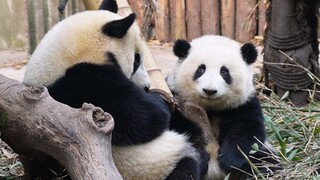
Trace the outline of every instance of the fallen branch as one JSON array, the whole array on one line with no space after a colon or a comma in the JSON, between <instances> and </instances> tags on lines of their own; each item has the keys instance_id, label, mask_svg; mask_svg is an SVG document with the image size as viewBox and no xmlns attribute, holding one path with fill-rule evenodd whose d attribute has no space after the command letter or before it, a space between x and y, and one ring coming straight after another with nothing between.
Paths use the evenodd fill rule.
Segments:
<instances>
[{"instance_id":1,"label":"fallen branch","mask_svg":"<svg viewBox=\"0 0 320 180\"><path fill-rule=\"evenodd\" d=\"M61 165L65 167L72 179L122 179L113 161L111 150L111 133L114 126L114 122L112 117L101 109L89 104L84 103L81 109L75 109L58 102L51 98L45 87L27 87L19 82L5 77L0 74L0 110L1 120L0 124L1 130L1 139L7 143L17 154L28 156L45 155L49 155L58 161Z\"/></svg>"}]
</instances>

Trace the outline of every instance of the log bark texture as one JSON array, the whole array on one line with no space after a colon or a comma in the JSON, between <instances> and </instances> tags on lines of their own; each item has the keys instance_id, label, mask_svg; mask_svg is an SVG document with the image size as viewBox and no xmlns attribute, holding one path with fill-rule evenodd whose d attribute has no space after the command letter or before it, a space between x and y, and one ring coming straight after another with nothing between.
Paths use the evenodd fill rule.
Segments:
<instances>
[{"instance_id":1,"label":"log bark texture","mask_svg":"<svg viewBox=\"0 0 320 180\"><path fill-rule=\"evenodd\" d=\"M235 38L235 1L233 0L222 0L220 1L221 5L221 34L230 38L233 39Z\"/></svg>"},{"instance_id":2,"label":"log bark texture","mask_svg":"<svg viewBox=\"0 0 320 180\"><path fill-rule=\"evenodd\" d=\"M252 39L257 33L257 6L257 1L255 0L237 0L236 3L236 18L235 23L236 21L235 34L235 39L241 42L245 42Z\"/></svg>"},{"instance_id":3,"label":"log bark texture","mask_svg":"<svg viewBox=\"0 0 320 180\"><path fill-rule=\"evenodd\" d=\"M158 14L156 20L156 39L157 39L163 42L168 42L172 39L170 39L171 35L170 28L170 15L169 4L169 0L158 0L159 6L160 4L162 14Z\"/></svg>"},{"instance_id":4,"label":"log bark texture","mask_svg":"<svg viewBox=\"0 0 320 180\"><path fill-rule=\"evenodd\" d=\"M187 0L186 1L186 15L187 37L188 41L191 41L193 39L200 37L202 33L201 20L201 1Z\"/></svg>"},{"instance_id":5,"label":"log bark texture","mask_svg":"<svg viewBox=\"0 0 320 180\"><path fill-rule=\"evenodd\" d=\"M202 35L207 34L215 34L219 35L220 33L220 15L219 0L201 0L201 11L202 31Z\"/></svg>"},{"instance_id":6,"label":"log bark texture","mask_svg":"<svg viewBox=\"0 0 320 180\"><path fill-rule=\"evenodd\" d=\"M5 142L17 153L21 155L34 156L39 152L39 155L49 155L57 160L61 165L65 167L72 179L122 179L113 161L111 150L111 135L114 125L114 121L110 114L104 112L100 109L90 104L84 104L81 109L75 109L58 102L51 98L45 87L27 87L18 81L12 80L5 77L0 74L0 95L1 139Z\"/></svg>"},{"instance_id":7,"label":"log bark texture","mask_svg":"<svg viewBox=\"0 0 320 180\"><path fill-rule=\"evenodd\" d=\"M172 39L170 40L174 41L178 39L186 39L187 37L186 23L186 19L185 15L186 5L184 0L171 0L170 3L170 7L171 27Z\"/></svg>"},{"instance_id":8,"label":"log bark texture","mask_svg":"<svg viewBox=\"0 0 320 180\"><path fill-rule=\"evenodd\" d=\"M259 0L258 3L258 33L256 34L260 35L264 35L266 23L266 9L267 3L263 1L261 1Z\"/></svg>"}]
</instances>

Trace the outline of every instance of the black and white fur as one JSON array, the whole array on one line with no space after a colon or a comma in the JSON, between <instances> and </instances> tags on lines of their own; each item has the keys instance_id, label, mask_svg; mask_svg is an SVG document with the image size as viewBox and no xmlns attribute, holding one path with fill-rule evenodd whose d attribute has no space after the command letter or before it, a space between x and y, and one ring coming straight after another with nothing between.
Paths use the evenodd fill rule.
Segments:
<instances>
[{"instance_id":1,"label":"black and white fur","mask_svg":"<svg viewBox=\"0 0 320 180\"><path fill-rule=\"evenodd\" d=\"M146 93L143 88L147 89L151 86L148 76L143 66L146 46L140 36L139 28L134 23L136 15L132 14L124 18L116 14L117 8L114 1L104 1L100 8L107 7L112 7L111 12L103 10L82 12L67 18L52 28L40 43L28 63L23 82L28 85L47 85L50 95L55 99L78 109L85 101L101 108L112 115L115 121L115 127L112 133L112 153L116 165L124 179L200 179L200 174L206 172L206 164L198 150L190 140L189 135L178 133L169 129L171 114L169 107L159 94L150 92ZM197 129L196 124L193 129Z\"/></svg>"},{"instance_id":2,"label":"black and white fur","mask_svg":"<svg viewBox=\"0 0 320 180\"><path fill-rule=\"evenodd\" d=\"M247 43L241 46L239 43L226 37L211 35L207 35L194 40L190 43L184 40L177 40L174 45L173 49L174 53L179 59L173 70L167 78L167 82L174 93L187 101L197 104L205 109L209 118L213 134L207 147L210 157L209 167L207 179L220 179L231 172L230 178L238 179L242 174L236 168L252 173L249 164L238 148L254 162L264 172L269 170L261 166L261 161L250 157L262 158L272 163L279 163L275 160L269 158L267 154L262 152L258 152L254 154L249 154L253 144L258 143L260 150L272 153L265 147L266 139L264 120L260 103L255 94L255 90L253 84L253 73L250 65L256 61L257 55L257 50L251 43Z\"/></svg>"}]
</instances>

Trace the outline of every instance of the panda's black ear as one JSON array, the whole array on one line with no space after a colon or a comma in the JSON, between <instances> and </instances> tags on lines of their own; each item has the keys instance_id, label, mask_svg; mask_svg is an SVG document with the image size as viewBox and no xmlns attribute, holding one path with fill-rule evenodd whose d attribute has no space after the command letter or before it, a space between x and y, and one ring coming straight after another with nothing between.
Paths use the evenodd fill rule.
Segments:
<instances>
[{"instance_id":1,"label":"panda's black ear","mask_svg":"<svg viewBox=\"0 0 320 180\"><path fill-rule=\"evenodd\" d=\"M124 18L119 20L115 20L107 23L102 27L102 32L107 35L111 37L121 38L126 35L126 34L128 30L134 22L136 17L135 13L133 13L128 16Z\"/></svg>"},{"instance_id":2,"label":"panda's black ear","mask_svg":"<svg viewBox=\"0 0 320 180\"><path fill-rule=\"evenodd\" d=\"M116 0L103 0L100 5L99 8L99 10L106 10L110 11L114 13L117 13L118 11L118 6Z\"/></svg>"},{"instance_id":3,"label":"panda's black ear","mask_svg":"<svg viewBox=\"0 0 320 180\"><path fill-rule=\"evenodd\" d=\"M189 53L189 51L191 47L190 43L185 40L181 39L178 39L175 43L173 47L173 51L175 55L181 59L183 59L187 57Z\"/></svg>"},{"instance_id":4,"label":"panda's black ear","mask_svg":"<svg viewBox=\"0 0 320 180\"><path fill-rule=\"evenodd\" d=\"M241 48L241 50L242 56L246 63L250 65L251 64L255 62L257 58L258 53L255 46L251 43L245 43Z\"/></svg>"}]
</instances>

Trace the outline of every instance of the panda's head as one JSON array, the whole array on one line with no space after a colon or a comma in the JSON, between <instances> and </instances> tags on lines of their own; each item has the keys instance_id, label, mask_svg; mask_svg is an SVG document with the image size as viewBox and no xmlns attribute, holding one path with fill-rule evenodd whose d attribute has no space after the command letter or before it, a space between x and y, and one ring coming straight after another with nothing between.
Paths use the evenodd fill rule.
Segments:
<instances>
[{"instance_id":1,"label":"panda's head","mask_svg":"<svg viewBox=\"0 0 320 180\"><path fill-rule=\"evenodd\" d=\"M32 55L27 67L23 82L28 85L43 85L48 86L55 82L58 78L62 77L67 69L79 63L85 62L102 65L115 65L130 79L136 83L139 87L148 88L151 84L143 64L145 57L145 52L146 46L141 37L138 26L134 23L136 15L132 14L124 18L116 14L117 8L116 4L115 10L112 12L106 10L88 11L76 14L69 17L55 25L44 37Z\"/></svg>"},{"instance_id":2,"label":"panda's head","mask_svg":"<svg viewBox=\"0 0 320 180\"><path fill-rule=\"evenodd\" d=\"M187 100L198 104L208 110L223 110L233 108L235 108L244 103L251 97L254 92L254 88L252 80L253 76L253 73L250 65L255 62L257 55L257 51L254 45L247 43L242 46L235 41L221 36L207 35L194 40L190 43L184 40L177 40L173 46L174 53L179 59L175 68L167 78L168 84L173 91Z\"/></svg>"}]
</instances>

